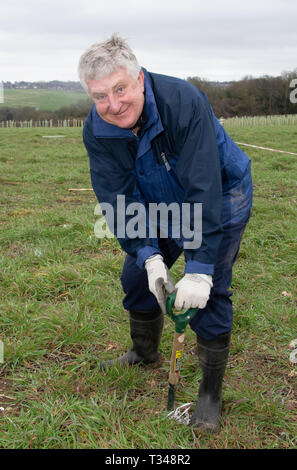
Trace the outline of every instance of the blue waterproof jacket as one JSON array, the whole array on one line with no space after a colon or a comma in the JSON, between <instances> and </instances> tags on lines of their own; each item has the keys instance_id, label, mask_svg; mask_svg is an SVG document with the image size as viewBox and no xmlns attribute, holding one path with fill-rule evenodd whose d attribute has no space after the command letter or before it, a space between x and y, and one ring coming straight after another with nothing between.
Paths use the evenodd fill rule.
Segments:
<instances>
[{"instance_id":1,"label":"blue waterproof jacket","mask_svg":"<svg viewBox=\"0 0 297 470\"><path fill-rule=\"evenodd\" d=\"M130 238L117 231L118 213L117 195L125 195L125 207L134 202L142 202L146 208L151 203L178 203L181 207L184 202L192 207L194 203L202 203L202 242L198 249L183 249L186 263L185 272L213 274L217 252L225 226L235 224L246 218L252 204L252 185L250 173L250 160L228 135L214 115L206 95L188 82L177 78L148 72L143 68L144 75L146 123L137 138L130 129L123 129L103 121L93 106L85 122L83 133L84 144L89 155L92 186L99 202L110 203L114 209L114 231L124 251L137 258L137 264L141 267L149 256L160 252L157 237L143 237ZM180 246L184 245L186 239L181 232L180 237L173 237ZM126 224L132 215L125 214ZM194 212L190 211L190 217L194 218ZM191 220L191 228L196 223Z\"/></svg>"}]
</instances>

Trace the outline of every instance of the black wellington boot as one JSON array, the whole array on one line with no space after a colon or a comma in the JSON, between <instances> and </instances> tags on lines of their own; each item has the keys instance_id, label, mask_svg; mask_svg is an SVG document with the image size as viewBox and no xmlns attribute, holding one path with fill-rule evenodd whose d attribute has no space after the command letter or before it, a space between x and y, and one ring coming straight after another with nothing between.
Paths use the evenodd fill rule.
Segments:
<instances>
[{"instance_id":1,"label":"black wellington boot","mask_svg":"<svg viewBox=\"0 0 297 470\"><path fill-rule=\"evenodd\" d=\"M159 361L159 355L158 348L161 338L164 321L164 316L159 307L154 311L129 311L130 321L130 333L132 341L132 346L130 350L122 356L118 358L100 362L100 368L105 370L107 367L111 367L116 363L122 366L128 365L131 366L139 364L149 364Z\"/></svg>"},{"instance_id":2,"label":"black wellington boot","mask_svg":"<svg viewBox=\"0 0 297 470\"><path fill-rule=\"evenodd\" d=\"M219 432L221 425L222 393L222 385L228 358L231 333L232 332L218 336L215 340L208 341L202 338L197 335L198 351L198 357L203 376L199 389L198 400L193 414L190 421L190 425L194 426L197 430L206 433L214 433Z\"/></svg>"}]
</instances>

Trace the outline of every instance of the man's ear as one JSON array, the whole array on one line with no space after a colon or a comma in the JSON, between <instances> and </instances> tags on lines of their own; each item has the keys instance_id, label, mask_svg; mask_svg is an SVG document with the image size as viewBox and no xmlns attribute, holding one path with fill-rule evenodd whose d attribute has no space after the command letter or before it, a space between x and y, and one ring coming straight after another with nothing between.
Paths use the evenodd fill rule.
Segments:
<instances>
[{"instance_id":1,"label":"man's ear","mask_svg":"<svg viewBox=\"0 0 297 470\"><path fill-rule=\"evenodd\" d=\"M141 86L143 93L144 91L144 74L142 68L139 73L138 80L138 81Z\"/></svg>"}]
</instances>

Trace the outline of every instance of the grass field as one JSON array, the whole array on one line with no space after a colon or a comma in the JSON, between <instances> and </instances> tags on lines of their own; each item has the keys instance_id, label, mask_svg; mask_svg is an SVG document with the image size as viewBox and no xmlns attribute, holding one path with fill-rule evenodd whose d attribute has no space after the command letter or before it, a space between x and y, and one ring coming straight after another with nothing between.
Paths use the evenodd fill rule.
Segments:
<instances>
[{"instance_id":1,"label":"grass field","mask_svg":"<svg viewBox=\"0 0 297 470\"><path fill-rule=\"evenodd\" d=\"M71 105L87 98L87 94L76 92L64 91L23 89L4 89L4 103L0 103L0 107L33 107L42 110L55 111L62 107Z\"/></svg>"},{"instance_id":2,"label":"grass field","mask_svg":"<svg viewBox=\"0 0 297 470\"><path fill-rule=\"evenodd\" d=\"M38 448L47 449L63 448L154 449L291 449L296 447L297 367L289 361L291 341L297 338L296 319L296 186L297 166L296 157L254 149L244 149L251 159L254 182L254 201L253 214L243 240L233 279L234 327L229 361L224 382L223 428L218 436L202 436L187 426L168 419L166 410L169 364L174 324L166 317L161 346L162 360L159 367L112 369L105 375L97 369L99 360L124 353L130 345L128 317L121 304L122 292L119 278L124 257L115 239L98 240L94 235L94 210L97 202L92 192L68 192L69 188L90 188L88 161L82 142L80 129L1 129L0 134L0 300L1 304L0 337L4 344L4 359L0 367L0 447L12 449ZM231 136L238 141L296 152L297 131L295 126L230 129ZM197 367L194 333L188 328L176 406L196 400L201 373ZM183 273L184 262L182 256L171 271L177 281ZM46 138L42 136L58 134L64 138Z\"/></svg>"}]
</instances>

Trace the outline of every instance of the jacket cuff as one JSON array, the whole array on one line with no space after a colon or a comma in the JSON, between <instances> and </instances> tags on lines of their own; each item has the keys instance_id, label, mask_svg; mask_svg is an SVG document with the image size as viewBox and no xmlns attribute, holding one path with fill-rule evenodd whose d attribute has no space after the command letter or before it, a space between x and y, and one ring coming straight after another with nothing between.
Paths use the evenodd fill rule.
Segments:
<instances>
[{"instance_id":1,"label":"jacket cuff","mask_svg":"<svg viewBox=\"0 0 297 470\"><path fill-rule=\"evenodd\" d=\"M160 254L163 256L162 252L159 249L148 245L143 248L139 249L137 253L137 258L136 263L139 268L142 269L146 260L150 257L156 254Z\"/></svg>"},{"instance_id":2,"label":"jacket cuff","mask_svg":"<svg viewBox=\"0 0 297 470\"><path fill-rule=\"evenodd\" d=\"M185 270L185 274L188 273L195 273L213 275L214 273L214 265L212 264L208 264L202 263L194 260L190 260L186 262Z\"/></svg>"}]
</instances>

